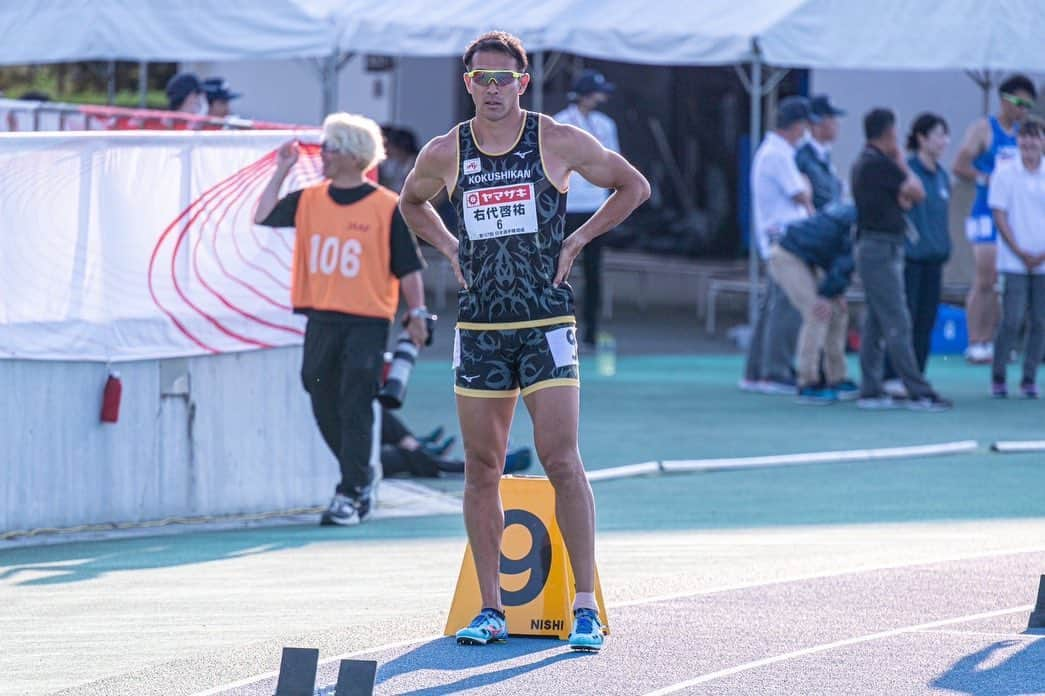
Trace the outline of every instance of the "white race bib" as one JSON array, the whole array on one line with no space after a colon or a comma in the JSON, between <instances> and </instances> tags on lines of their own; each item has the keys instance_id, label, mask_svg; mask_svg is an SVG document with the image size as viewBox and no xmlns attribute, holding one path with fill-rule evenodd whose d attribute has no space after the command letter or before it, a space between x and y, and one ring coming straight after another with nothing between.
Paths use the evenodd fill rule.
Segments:
<instances>
[{"instance_id":1,"label":"white race bib","mask_svg":"<svg viewBox=\"0 0 1045 696\"><path fill-rule=\"evenodd\" d=\"M476 241L520 234L536 234L538 229L533 183L527 183L463 191L465 227L470 240Z\"/></svg>"},{"instance_id":2,"label":"white race bib","mask_svg":"<svg viewBox=\"0 0 1045 696\"><path fill-rule=\"evenodd\" d=\"M575 327L570 326L547 331L545 335L555 366L562 367L578 364L578 357Z\"/></svg>"}]
</instances>

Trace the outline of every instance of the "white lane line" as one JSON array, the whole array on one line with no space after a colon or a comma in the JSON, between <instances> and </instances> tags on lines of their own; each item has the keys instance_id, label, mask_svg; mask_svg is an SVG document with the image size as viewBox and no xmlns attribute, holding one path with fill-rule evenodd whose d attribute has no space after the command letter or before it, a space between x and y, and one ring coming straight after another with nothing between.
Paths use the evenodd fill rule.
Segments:
<instances>
[{"instance_id":1,"label":"white lane line","mask_svg":"<svg viewBox=\"0 0 1045 696\"><path fill-rule=\"evenodd\" d=\"M644 694L644 696L663 696L681 691L690 687L747 671L797 658L820 653L844 647L883 639L911 632L922 631L943 626L995 617L1032 610L1033 604L1016 607L903 627L819 645L746 663L707 674Z\"/></svg>"},{"instance_id":2,"label":"white lane line","mask_svg":"<svg viewBox=\"0 0 1045 696\"><path fill-rule=\"evenodd\" d=\"M1045 451L1045 440L1040 441L998 441L993 443L990 447L991 451L1002 453L1037 452Z\"/></svg>"},{"instance_id":3,"label":"white lane line","mask_svg":"<svg viewBox=\"0 0 1045 696\"><path fill-rule=\"evenodd\" d=\"M666 472L692 472L771 467L818 463L834 463L899 458L906 458L975 452L978 448L978 443L972 440L901 447L830 451L734 458L662 461L661 468Z\"/></svg>"},{"instance_id":4,"label":"white lane line","mask_svg":"<svg viewBox=\"0 0 1045 696\"><path fill-rule=\"evenodd\" d=\"M660 463L656 461L640 463L594 470L587 472L588 481L598 481L618 479L660 473L661 469Z\"/></svg>"},{"instance_id":5,"label":"white lane line","mask_svg":"<svg viewBox=\"0 0 1045 696\"><path fill-rule=\"evenodd\" d=\"M370 653L410 646L419 643L431 641L445 637L441 634L437 634L383 645L347 653L319 660L318 664L322 665ZM257 675L234 682L229 683L200 692L196 692L191 696L214 696L235 688L246 686L260 682L270 678L278 677L280 671L276 670Z\"/></svg>"},{"instance_id":6,"label":"white lane line","mask_svg":"<svg viewBox=\"0 0 1045 696\"><path fill-rule=\"evenodd\" d=\"M952 635L965 637L972 636L989 638L994 639L1021 640L1032 642L1045 638L1044 634L1030 634L1022 633L1018 634L969 631L965 631L949 629L929 629L922 631L913 631L920 633L931 634Z\"/></svg>"},{"instance_id":7,"label":"white lane line","mask_svg":"<svg viewBox=\"0 0 1045 696\"><path fill-rule=\"evenodd\" d=\"M937 559L881 565L865 568L847 569L816 574L798 575L779 578L768 582L764 581L745 583L656 596L612 603L608 604L608 608L619 608L685 599L700 596L733 591L778 585L787 583L839 577L849 575L858 575L880 571L982 559L1030 553L1038 553L1045 552L1045 546L1034 546L954 556Z\"/></svg>"},{"instance_id":8,"label":"white lane line","mask_svg":"<svg viewBox=\"0 0 1045 696\"><path fill-rule=\"evenodd\" d=\"M663 595L640 599L606 604L608 609L615 609L739 590L771 586L785 583L828 578L918 566L1038 552L1045 552L1045 546L1038 546L995 551L951 557L927 561L892 564L867 568L842 570L828 573L786 577L767 582L753 582L667 595ZM373 647L319 660L320 665L370 653L404 647L443 638L443 634L439 634ZM223 692L278 676L278 670L268 672L193 694L191 696L214 696Z\"/></svg>"}]
</instances>

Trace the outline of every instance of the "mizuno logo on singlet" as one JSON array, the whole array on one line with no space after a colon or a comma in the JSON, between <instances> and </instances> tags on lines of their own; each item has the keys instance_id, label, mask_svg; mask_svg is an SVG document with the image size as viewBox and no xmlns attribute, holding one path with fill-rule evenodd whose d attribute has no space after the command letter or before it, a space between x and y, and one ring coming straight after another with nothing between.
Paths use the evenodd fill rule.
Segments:
<instances>
[{"instance_id":1,"label":"mizuno logo on singlet","mask_svg":"<svg viewBox=\"0 0 1045 696\"><path fill-rule=\"evenodd\" d=\"M513 153L513 154L521 159L525 159L529 154L533 152L533 150L525 150L527 151L522 151Z\"/></svg>"},{"instance_id":2,"label":"mizuno logo on singlet","mask_svg":"<svg viewBox=\"0 0 1045 696\"><path fill-rule=\"evenodd\" d=\"M467 177L467 183L471 185L483 183L490 183L528 178L530 174L529 168L520 170L513 170L493 172L487 172L470 176Z\"/></svg>"}]
</instances>

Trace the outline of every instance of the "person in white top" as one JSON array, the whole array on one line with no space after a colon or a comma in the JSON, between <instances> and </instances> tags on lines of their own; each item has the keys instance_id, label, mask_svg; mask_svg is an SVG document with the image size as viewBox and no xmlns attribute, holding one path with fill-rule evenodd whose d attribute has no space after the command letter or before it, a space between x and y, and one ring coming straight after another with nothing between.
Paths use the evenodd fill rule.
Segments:
<instances>
[{"instance_id":1,"label":"person in white top","mask_svg":"<svg viewBox=\"0 0 1045 696\"><path fill-rule=\"evenodd\" d=\"M1036 119L1028 119L1020 125L1017 140L1020 157L999 165L990 180L988 203L1000 236L997 253L997 269L1002 279L1002 318L996 335L992 371L992 394L1000 399L1007 396L1006 365L1010 352L1026 320L1029 327L1025 349L1021 390L1025 397L1037 398L1036 372L1045 352L1045 167L1043 163L1045 124Z\"/></svg>"},{"instance_id":2,"label":"person in white top","mask_svg":"<svg viewBox=\"0 0 1045 696\"><path fill-rule=\"evenodd\" d=\"M813 212L811 185L798 169L795 158L797 146L805 136L808 127L816 118L811 109L809 99L794 95L779 101L775 129L768 133L755 153L751 173L751 189L754 202L754 242L763 261L767 261L773 244L784 232L788 223L805 218ZM740 383L741 390L778 394L795 394L794 359L801 316L774 281L768 277L766 293L760 298L759 311L750 339L743 378Z\"/></svg>"},{"instance_id":3,"label":"person in white top","mask_svg":"<svg viewBox=\"0 0 1045 696\"><path fill-rule=\"evenodd\" d=\"M575 82L569 95L572 103L553 117L557 122L578 127L595 137L605 149L620 153L617 127L612 118L597 110L615 90L615 86L597 71L588 69L582 72ZM581 344L590 348L594 346L598 330L598 320L602 294L602 251L605 235L592 239L583 251L584 292L581 310L582 320ZM575 172L570 175L566 211L566 235L571 234L598 210L609 195L609 191L591 183Z\"/></svg>"}]
</instances>

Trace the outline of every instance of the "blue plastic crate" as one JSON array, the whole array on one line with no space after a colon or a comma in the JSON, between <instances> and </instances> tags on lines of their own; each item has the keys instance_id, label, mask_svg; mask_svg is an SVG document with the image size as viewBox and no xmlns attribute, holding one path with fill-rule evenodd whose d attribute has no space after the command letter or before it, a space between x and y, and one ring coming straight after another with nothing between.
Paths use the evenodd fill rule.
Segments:
<instances>
[{"instance_id":1,"label":"blue plastic crate","mask_svg":"<svg viewBox=\"0 0 1045 696\"><path fill-rule=\"evenodd\" d=\"M931 337L931 354L962 354L968 346L968 334L966 314L963 308L951 305L940 304Z\"/></svg>"}]
</instances>

